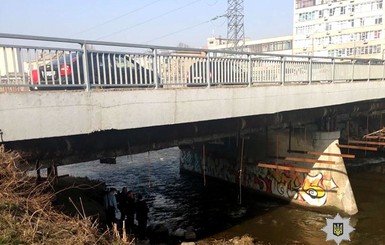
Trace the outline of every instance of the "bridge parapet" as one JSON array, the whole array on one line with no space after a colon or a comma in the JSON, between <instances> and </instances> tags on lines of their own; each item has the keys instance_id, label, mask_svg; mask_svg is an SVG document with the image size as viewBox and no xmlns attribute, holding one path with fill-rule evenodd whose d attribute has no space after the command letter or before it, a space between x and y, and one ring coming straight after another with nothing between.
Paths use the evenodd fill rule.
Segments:
<instances>
[{"instance_id":1,"label":"bridge parapet","mask_svg":"<svg viewBox=\"0 0 385 245\"><path fill-rule=\"evenodd\" d=\"M243 85L247 86L266 85L278 85L324 83L380 80L384 80L385 68L383 60L370 60L366 59L284 55L276 55L272 54L172 47L72 39L5 34L0 34L0 70L1 80L0 87L2 91L38 89L83 89L88 90L98 88L157 88L203 86L209 87L221 85Z\"/></svg>"}]
</instances>

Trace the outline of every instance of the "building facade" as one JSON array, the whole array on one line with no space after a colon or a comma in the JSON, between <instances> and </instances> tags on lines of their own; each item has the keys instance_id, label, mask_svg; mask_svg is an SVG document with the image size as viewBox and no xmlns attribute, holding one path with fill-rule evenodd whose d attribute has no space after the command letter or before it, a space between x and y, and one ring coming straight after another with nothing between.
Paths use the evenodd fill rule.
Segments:
<instances>
[{"instance_id":1,"label":"building facade","mask_svg":"<svg viewBox=\"0 0 385 245\"><path fill-rule=\"evenodd\" d=\"M294 0L293 45L293 54L338 57L363 58L376 58L383 59L385 47L384 32L384 15L383 0Z\"/></svg>"},{"instance_id":2,"label":"building facade","mask_svg":"<svg viewBox=\"0 0 385 245\"><path fill-rule=\"evenodd\" d=\"M244 50L245 52L266 53L277 54L281 54L292 55L292 48L293 38L290 34L290 36L283 36L279 37L269 38L255 40L245 39ZM215 37L212 37L207 39L207 49L228 49L228 44L227 39Z\"/></svg>"}]
</instances>

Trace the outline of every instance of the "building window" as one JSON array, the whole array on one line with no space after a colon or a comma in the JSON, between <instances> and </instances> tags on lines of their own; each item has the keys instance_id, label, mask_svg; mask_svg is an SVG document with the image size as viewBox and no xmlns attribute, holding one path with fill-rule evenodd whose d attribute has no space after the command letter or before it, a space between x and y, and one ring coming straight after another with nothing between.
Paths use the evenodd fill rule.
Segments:
<instances>
[{"instance_id":1,"label":"building window","mask_svg":"<svg viewBox=\"0 0 385 245\"><path fill-rule=\"evenodd\" d=\"M383 31L380 30L378 30L374 32L374 38L377 39L381 38L381 32Z\"/></svg>"},{"instance_id":2,"label":"building window","mask_svg":"<svg viewBox=\"0 0 385 245\"><path fill-rule=\"evenodd\" d=\"M343 15L346 13L346 7L344 6L340 8L340 14Z\"/></svg>"},{"instance_id":3,"label":"building window","mask_svg":"<svg viewBox=\"0 0 385 245\"><path fill-rule=\"evenodd\" d=\"M366 41L367 39L367 32L362 32L360 38L361 41Z\"/></svg>"},{"instance_id":4,"label":"building window","mask_svg":"<svg viewBox=\"0 0 385 245\"><path fill-rule=\"evenodd\" d=\"M372 10L378 10L382 9L382 2L384 1L380 0L376 0L378 1L372 3L372 8L371 6Z\"/></svg>"},{"instance_id":5,"label":"building window","mask_svg":"<svg viewBox=\"0 0 385 245\"><path fill-rule=\"evenodd\" d=\"M315 4L315 0L296 0L296 9L304 8L314 6Z\"/></svg>"},{"instance_id":6,"label":"building window","mask_svg":"<svg viewBox=\"0 0 385 245\"><path fill-rule=\"evenodd\" d=\"M324 14L323 10L319 10L318 12L319 14L319 18L323 18L323 14L324 16L323 12Z\"/></svg>"},{"instance_id":7,"label":"building window","mask_svg":"<svg viewBox=\"0 0 385 245\"><path fill-rule=\"evenodd\" d=\"M349 14L353 14L355 12L355 8L354 5L349 5L347 9L347 11Z\"/></svg>"},{"instance_id":8,"label":"building window","mask_svg":"<svg viewBox=\"0 0 385 245\"><path fill-rule=\"evenodd\" d=\"M335 8L330 8L329 11L329 16L334 16L335 10Z\"/></svg>"},{"instance_id":9,"label":"building window","mask_svg":"<svg viewBox=\"0 0 385 245\"><path fill-rule=\"evenodd\" d=\"M330 31L332 28L332 27L331 23L327 23L325 29L326 31Z\"/></svg>"},{"instance_id":10,"label":"building window","mask_svg":"<svg viewBox=\"0 0 385 245\"><path fill-rule=\"evenodd\" d=\"M381 45L377 45L376 48L376 53L380 53L381 51Z\"/></svg>"},{"instance_id":11,"label":"building window","mask_svg":"<svg viewBox=\"0 0 385 245\"><path fill-rule=\"evenodd\" d=\"M365 19L364 18L360 18L360 26L364 26L365 24Z\"/></svg>"}]
</instances>

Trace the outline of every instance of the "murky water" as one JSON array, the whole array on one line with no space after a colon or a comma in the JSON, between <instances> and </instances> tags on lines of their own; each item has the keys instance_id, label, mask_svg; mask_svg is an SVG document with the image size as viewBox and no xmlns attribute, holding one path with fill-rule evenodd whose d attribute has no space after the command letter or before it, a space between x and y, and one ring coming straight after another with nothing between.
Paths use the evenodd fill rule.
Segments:
<instances>
[{"instance_id":1,"label":"murky water","mask_svg":"<svg viewBox=\"0 0 385 245\"><path fill-rule=\"evenodd\" d=\"M92 179L103 180L109 185L120 189L125 186L137 193L142 193L146 198L150 207L150 224L166 224L170 230L192 226L196 229L199 238L211 237L216 239L229 238L242 235L247 233L267 243L276 244L335 244L334 240L326 243L326 234L321 230L326 224L326 218L334 218L338 210L315 210L291 205L275 199L244 190L242 192L242 205L239 204L239 192L238 187L208 178L206 187L204 187L202 176L179 173L179 148L172 148L159 151L117 158L117 165L101 164L97 161L59 167L60 174L69 174L73 176L86 176ZM358 214L350 217L350 224L356 230L350 234L351 242L344 241L340 244L385 244L385 173L380 165L372 165L375 172L360 168L353 168L349 174L359 210ZM372 164L375 160L365 160ZM341 214L342 218L348 216Z\"/></svg>"}]
</instances>

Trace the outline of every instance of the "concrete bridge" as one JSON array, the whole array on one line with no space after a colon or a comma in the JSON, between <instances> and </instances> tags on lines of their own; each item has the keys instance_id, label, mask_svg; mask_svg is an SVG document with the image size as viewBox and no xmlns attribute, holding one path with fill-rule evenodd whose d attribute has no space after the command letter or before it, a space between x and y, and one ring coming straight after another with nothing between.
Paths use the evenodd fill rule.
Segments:
<instances>
[{"instance_id":1,"label":"concrete bridge","mask_svg":"<svg viewBox=\"0 0 385 245\"><path fill-rule=\"evenodd\" d=\"M268 192L300 204L315 206L335 206L350 214L356 213L357 209L347 175L339 141L341 135L347 141L353 136L382 127L382 112L385 108L384 74L385 68L383 61L324 57L289 56L197 49L188 49L120 43L0 34L0 72L1 76L0 111L0 139L7 149L18 150L26 160L38 160L45 164L63 164L140 152L174 146L180 146L182 150L181 164L182 168L220 178L262 191ZM309 152L318 152L311 156L302 154Z\"/></svg>"}]
</instances>

